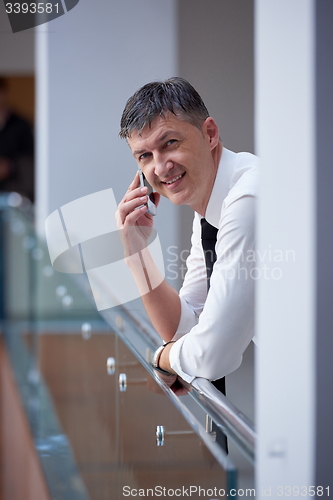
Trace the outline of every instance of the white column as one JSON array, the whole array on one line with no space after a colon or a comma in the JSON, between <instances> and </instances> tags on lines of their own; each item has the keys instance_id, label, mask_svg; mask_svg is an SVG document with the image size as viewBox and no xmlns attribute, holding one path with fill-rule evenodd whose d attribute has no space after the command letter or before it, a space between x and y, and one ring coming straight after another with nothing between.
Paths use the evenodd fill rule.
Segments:
<instances>
[{"instance_id":1,"label":"white column","mask_svg":"<svg viewBox=\"0 0 333 500\"><path fill-rule=\"evenodd\" d=\"M256 148L261 161L260 193L258 227L258 254L262 275L258 283L257 306L257 329L259 344L256 375L258 448L257 453L257 498L279 498L279 493L288 494L288 486L302 487L314 486L315 400L315 296L316 292L315 281L315 159L315 15L314 0L257 0L255 10L256 42ZM310 498L309 492L302 498Z\"/></svg>"}]
</instances>

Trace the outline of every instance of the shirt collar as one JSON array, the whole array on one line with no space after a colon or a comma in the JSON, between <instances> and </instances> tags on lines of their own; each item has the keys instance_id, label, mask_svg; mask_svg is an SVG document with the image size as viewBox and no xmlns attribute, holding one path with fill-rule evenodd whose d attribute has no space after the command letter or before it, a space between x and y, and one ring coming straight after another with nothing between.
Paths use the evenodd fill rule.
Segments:
<instances>
[{"instance_id":1,"label":"shirt collar","mask_svg":"<svg viewBox=\"0 0 333 500\"><path fill-rule=\"evenodd\" d=\"M229 193L231 180L234 169L235 161L237 154L223 147L221 157L216 176L207 207L205 217L208 222L215 227L218 228L219 224L222 206L224 200Z\"/></svg>"}]
</instances>

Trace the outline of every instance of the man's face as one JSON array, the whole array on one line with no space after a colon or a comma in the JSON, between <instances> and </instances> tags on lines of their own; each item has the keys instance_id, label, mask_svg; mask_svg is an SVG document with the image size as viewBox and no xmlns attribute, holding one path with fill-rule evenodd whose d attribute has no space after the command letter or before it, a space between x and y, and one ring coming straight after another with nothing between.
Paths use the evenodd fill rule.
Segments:
<instances>
[{"instance_id":1,"label":"man's face","mask_svg":"<svg viewBox=\"0 0 333 500\"><path fill-rule=\"evenodd\" d=\"M176 205L188 204L199 213L204 215L216 174L217 166L215 151L218 144L218 129L213 119L209 118L204 122L201 130L193 125L180 119L171 113L166 113L164 117L158 117L154 119L150 127L145 127L140 135L134 130L128 142L133 154L148 181L156 191Z\"/></svg>"}]
</instances>

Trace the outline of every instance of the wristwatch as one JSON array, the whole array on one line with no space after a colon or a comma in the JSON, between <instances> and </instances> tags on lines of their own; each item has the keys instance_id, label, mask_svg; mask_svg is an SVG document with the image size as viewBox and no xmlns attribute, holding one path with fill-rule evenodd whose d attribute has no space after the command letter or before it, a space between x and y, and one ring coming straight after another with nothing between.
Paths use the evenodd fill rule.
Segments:
<instances>
[{"instance_id":1,"label":"wristwatch","mask_svg":"<svg viewBox=\"0 0 333 500\"><path fill-rule=\"evenodd\" d=\"M152 361L152 365L153 369L165 375L173 376L174 374L162 369L158 365L160 357L162 352L166 346L167 345L174 342L175 341L170 341L162 345L154 352Z\"/></svg>"}]
</instances>

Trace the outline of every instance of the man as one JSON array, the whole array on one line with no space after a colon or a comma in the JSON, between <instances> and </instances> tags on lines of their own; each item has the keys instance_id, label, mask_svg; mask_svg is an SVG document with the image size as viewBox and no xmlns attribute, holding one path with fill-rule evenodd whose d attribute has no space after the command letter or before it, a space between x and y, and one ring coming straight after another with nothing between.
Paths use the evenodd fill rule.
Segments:
<instances>
[{"instance_id":1,"label":"man","mask_svg":"<svg viewBox=\"0 0 333 500\"><path fill-rule=\"evenodd\" d=\"M187 263L188 270L179 295L165 280L142 297L147 312L156 330L167 343L156 351L153 364L169 385L173 386L178 376L190 383L197 377L203 377L213 381L225 376L240 366L243 353L253 336L254 312L254 284L253 280L254 252L254 216L257 176L257 158L249 153L234 154L223 147L216 122L209 114L200 96L188 82L180 78L172 78L166 81L150 83L138 90L128 101L122 116L120 137L126 138L139 167L155 191L155 203L158 204L161 194L177 205L188 204L195 211L191 251ZM116 216L119 229L123 230L128 255L133 255L139 247L143 248L153 225L153 217L147 213L147 188L141 188L137 174L120 204ZM212 250L217 258L207 287L207 262L202 244L204 226L217 237ZM132 259L128 259L128 264L140 288L142 269ZM146 275L151 276L159 274L152 259L145 257ZM133 236L135 227L138 233Z\"/></svg>"}]
</instances>

